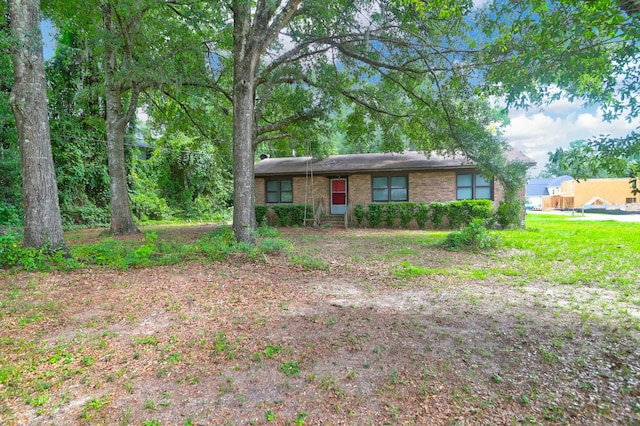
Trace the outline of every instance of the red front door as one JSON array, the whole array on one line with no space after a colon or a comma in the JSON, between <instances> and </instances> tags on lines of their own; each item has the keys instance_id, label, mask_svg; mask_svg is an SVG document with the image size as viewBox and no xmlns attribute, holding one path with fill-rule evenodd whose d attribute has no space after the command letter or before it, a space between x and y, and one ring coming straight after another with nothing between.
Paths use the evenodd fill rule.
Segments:
<instances>
[{"instance_id":1,"label":"red front door","mask_svg":"<svg viewBox=\"0 0 640 426\"><path fill-rule=\"evenodd\" d=\"M336 178L331 180L331 199L330 214L346 214L347 198L347 178Z\"/></svg>"}]
</instances>

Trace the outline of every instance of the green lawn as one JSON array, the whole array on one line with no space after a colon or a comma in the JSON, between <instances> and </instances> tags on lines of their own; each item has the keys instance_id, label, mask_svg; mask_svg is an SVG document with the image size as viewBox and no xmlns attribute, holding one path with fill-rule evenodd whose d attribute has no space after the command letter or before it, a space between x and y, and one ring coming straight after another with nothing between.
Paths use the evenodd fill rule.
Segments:
<instances>
[{"instance_id":1,"label":"green lawn","mask_svg":"<svg viewBox=\"0 0 640 426\"><path fill-rule=\"evenodd\" d=\"M587 221L549 215L528 215L526 230L501 231L502 242L501 249L507 253L500 256L506 268L512 269L512 274L529 280L539 279L558 284L575 284L596 285L638 295L640 254L640 228L637 224L611 221Z\"/></svg>"}]
</instances>

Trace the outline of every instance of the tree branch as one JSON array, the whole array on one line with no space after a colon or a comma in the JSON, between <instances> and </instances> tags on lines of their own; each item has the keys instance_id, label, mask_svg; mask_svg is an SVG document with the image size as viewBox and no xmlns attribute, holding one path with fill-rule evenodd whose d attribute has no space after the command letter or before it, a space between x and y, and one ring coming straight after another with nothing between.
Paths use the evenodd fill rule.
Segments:
<instances>
[{"instance_id":1,"label":"tree branch","mask_svg":"<svg viewBox=\"0 0 640 426\"><path fill-rule=\"evenodd\" d=\"M258 126L258 135L282 130L292 124L301 121L305 121L313 119L318 117L322 115L322 111L318 110L310 113L299 113L273 123L267 124L269 125Z\"/></svg>"},{"instance_id":2,"label":"tree branch","mask_svg":"<svg viewBox=\"0 0 640 426\"><path fill-rule=\"evenodd\" d=\"M286 133L282 133L277 135L273 135L261 137L257 137L257 141L254 147L255 148L261 143L273 140L277 140L287 138L292 136L292 134L287 132Z\"/></svg>"},{"instance_id":3,"label":"tree branch","mask_svg":"<svg viewBox=\"0 0 640 426\"><path fill-rule=\"evenodd\" d=\"M255 46L256 51L260 53L260 54L266 51L271 44L277 37L281 29L291 20L302 0L288 0L286 4L283 8L272 21L270 25L266 29L263 35L257 42ZM256 24L262 24L257 22L256 22Z\"/></svg>"}]
</instances>

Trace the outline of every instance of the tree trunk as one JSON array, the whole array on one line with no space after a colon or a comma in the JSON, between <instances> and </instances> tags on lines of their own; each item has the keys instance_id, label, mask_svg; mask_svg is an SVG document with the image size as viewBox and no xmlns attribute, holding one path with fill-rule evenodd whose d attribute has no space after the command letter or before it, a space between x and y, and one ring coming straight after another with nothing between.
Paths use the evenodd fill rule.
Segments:
<instances>
[{"instance_id":1,"label":"tree trunk","mask_svg":"<svg viewBox=\"0 0 640 426\"><path fill-rule=\"evenodd\" d=\"M256 240L254 232L255 226L254 199L254 150L253 145L255 134L255 119L254 115L255 99L255 80L259 55L254 51L253 45L249 39L251 18L249 6L246 4L236 5L234 21L234 70L233 93L233 160L234 194L233 228L237 241L254 245Z\"/></svg>"},{"instance_id":2,"label":"tree trunk","mask_svg":"<svg viewBox=\"0 0 640 426\"><path fill-rule=\"evenodd\" d=\"M106 120L107 146L107 153L110 182L111 212L111 221L110 232L115 235L133 234L139 232L134 222L129 200L125 159L124 142L125 129L135 112L135 107L138 97L138 93L132 87L131 100L128 111L124 114L122 104L122 91L119 84L113 80L117 65L116 52L110 41L106 39L104 48L105 62ZM113 6L106 3L103 7L103 16L105 29L108 33L112 33L114 29L113 22Z\"/></svg>"},{"instance_id":3,"label":"tree trunk","mask_svg":"<svg viewBox=\"0 0 640 426\"><path fill-rule=\"evenodd\" d=\"M14 84L9 98L15 118L19 138L22 168L24 208L24 246L38 248L47 247L53 249L66 248L62 229L58 193L51 147L46 91L42 35L40 29L40 0L10 0L11 28L16 41L12 49L14 72Z\"/></svg>"},{"instance_id":4,"label":"tree trunk","mask_svg":"<svg viewBox=\"0 0 640 426\"><path fill-rule=\"evenodd\" d=\"M113 93L115 89L107 87L107 93L106 97L107 105L106 131L107 135L107 153L110 182L111 216L110 232L115 235L133 234L139 232L134 222L129 200L125 159L124 138L126 123L124 123L121 111L121 99L119 93Z\"/></svg>"},{"instance_id":5,"label":"tree trunk","mask_svg":"<svg viewBox=\"0 0 640 426\"><path fill-rule=\"evenodd\" d=\"M233 228L238 242L243 242L255 245L255 237L254 233L255 225L253 181L254 183L254 152L253 145L255 128L253 115L254 111L254 77L249 70L241 69L242 64L235 66L234 78L233 129L233 160L234 194Z\"/></svg>"},{"instance_id":6,"label":"tree trunk","mask_svg":"<svg viewBox=\"0 0 640 426\"><path fill-rule=\"evenodd\" d=\"M234 203L233 226L237 241L255 245L254 177L254 162L255 144L257 137L257 125L255 111L256 81L260 57L277 37L280 31L292 17L302 0L292 0L270 2L260 1L252 18L252 2L244 0L233 0L232 7L234 18L233 41L234 63L233 102L233 149Z\"/></svg>"}]
</instances>

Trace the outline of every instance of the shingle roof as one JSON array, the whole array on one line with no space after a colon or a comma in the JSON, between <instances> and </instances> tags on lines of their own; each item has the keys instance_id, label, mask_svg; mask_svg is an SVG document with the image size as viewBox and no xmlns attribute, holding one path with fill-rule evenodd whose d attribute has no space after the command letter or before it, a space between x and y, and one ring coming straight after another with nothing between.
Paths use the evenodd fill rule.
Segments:
<instances>
[{"instance_id":1,"label":"shingle roof","mask_svg":"<svg viewBox=\"0 0 640 426\"><path fill-rule=\"evenodd\" d=\"M550 187L559 187L562 182L569 180L573 180L573 177L566 175L554 178L541 178L529 179L525 187L525 192L526 196L543 196L550 195L548 189Z\"/></svg>"},{"instance_id":2,"label":"shingle roof","mask_svg":"<svg viewBox=\"0 0 640 426\"><path fill-rule=\"evenodd\" d=\"M525 192L526 196L544 196L549 195L547 188L552 179L548 178L540 178L536 179L530 179L525 186Z\"/></svg>"},{"instance_id":3,"label":"shingle roof","mask_svg":"<svg viewBox=\"0 0 640 426\"><path fill-rule=\"evenodd\" d=\"M563 175L552 179L548 186L559 187L560 187L562 182L575 179L571 176L567 175Z\"/></svg>"},{"instance_id":4,"label":"shingle roof","mask_svg":"<svg viewBox=\"0 0 640 426\"><path fill-rule=\"evenodd\" d=\"M326 174L334 174L357 173L381 171L400 171L434 169L467 168L475 164L462 156L446 157L433 154L428 157L424 153L413 151L402 153L388 153L354 154L330 156L322 160L313 160L309 157L268 158L255 164L255 177L278 175L295 175L304 174L311 170L317 175ZM514 149L510 149L504 154L509 161L520 161L535 164L529 157Z\"/></svg>"}]
</instances>

